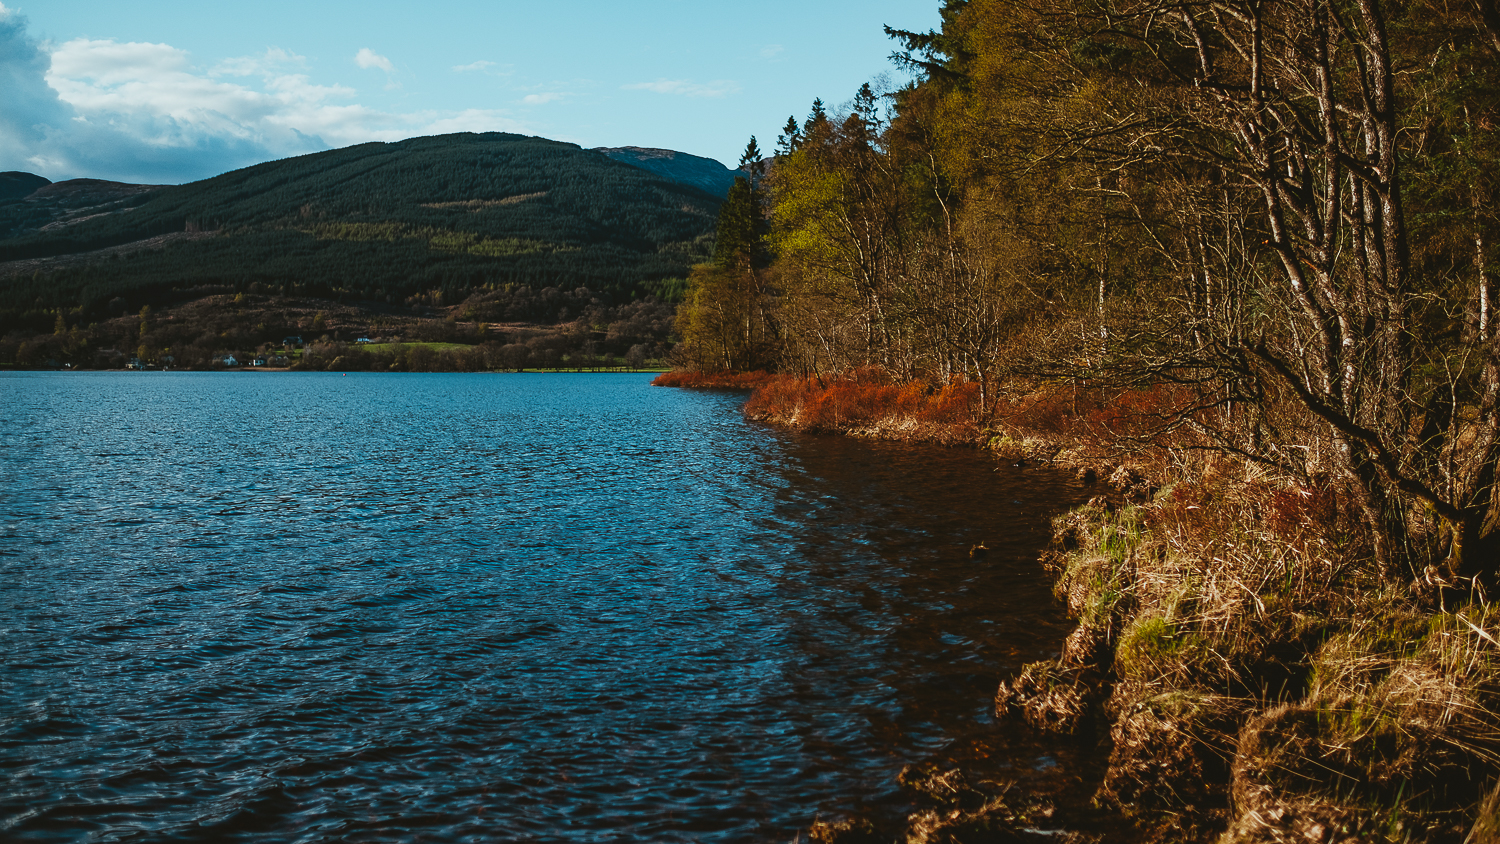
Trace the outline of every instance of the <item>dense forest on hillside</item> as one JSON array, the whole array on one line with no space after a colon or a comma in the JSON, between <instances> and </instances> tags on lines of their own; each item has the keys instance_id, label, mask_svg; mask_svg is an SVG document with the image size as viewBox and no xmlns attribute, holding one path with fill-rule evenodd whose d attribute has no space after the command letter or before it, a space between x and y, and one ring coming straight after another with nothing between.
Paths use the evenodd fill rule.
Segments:
<instances>
[{"instance_id":1,"label":"dense forest on hillside","mask_svg":"<svg viewBox=\"0 0 1500 844\"><path fill-rule=\"evenodd\" d=\"M704 370L777 369L788 376L750 402L755 414L810 428L878 430L879 401L924 423L931 407L967 400L971 427L1017 453L1030 435L1102 448L1157 473L1154 481L1122 466L1117 480L1136 497L1124 511L1105 501L1060 533L1060 588L1082 624L1062 658L1036 667L1001 694L1000 709L1067 733L1098 716L1115 760L1098 797L1174 840L1348 840L1459 841L1474 823L1500 823L1500 795L1479 807L1499 772L1496 632L1487 601L1500 573L1500 338L1494 278L1500 203L1500 12L1492 1L1284 0L1195 4L1077 0L945 0L938 32L889 31L914 81L891 92L862 87L847 105L789 119L772 156L732 190L721 213L714 262L695 270L679 320L683 367Z\"/></svg>"},{"instance_id":2,"label":"dense forest on hillside","mask_svg":"<svg viewBox=\"0 0 1500 844\"><path fill-rule=\"evenodd\" d=\"M50 331L60 313L69 326L108 318L112 301L160 307L208 293L259 290L347 302L403 303L418 296L427 303L454 305L477 292L516 287L588 288L614 304L645 294L647 284L679 276L707 254L719 198L573 145L522 136L462 134L364 145L258 165L192 184L146 190L59 219L55 203L40 201L68 182L42 189L35 198L0 202L0 330Z\"/></svg>"}]
</instances>

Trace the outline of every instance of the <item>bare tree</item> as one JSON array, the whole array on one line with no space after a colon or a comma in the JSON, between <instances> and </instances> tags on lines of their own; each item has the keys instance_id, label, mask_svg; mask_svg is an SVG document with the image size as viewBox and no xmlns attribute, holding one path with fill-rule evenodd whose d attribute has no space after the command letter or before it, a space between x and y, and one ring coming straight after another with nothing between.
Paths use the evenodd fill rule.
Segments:
<instances>
[{"instance_id":1,"label":"bare tree","mask_svg":"<svg viewBox=\"0 0 1500 844\"><path fill-rule=\"evenodd\" d=\"M1177 169L1191 187L1178 202L1180 237L1164 246L1187 270L1193 356L1218 365L1224 378L1262 384L1221 390L1221 400L1273 390L1285 393L1317 420L1333 447L1328 463L1352 488L1374 538L1376 559L1394 574L1399 560L1422 564L1419 546L1437 534L1442 539L1428 550L1444 557L1453 576L1491 574L1497 566L1493 517L1497 465L1500 461L1500 336L1488 311L1490 294L1479 245L1476 293L1455 305L1414 275L1403 185L1402 122L1391 41L1381 0L1234 0L1230 2L1162 3L1153 1L1093 19L1094 37L1131 43L1155 59L1157 83L1093 137L1110 137L1119 156ZM1473 308L1467 341L1437 347L1429 327L1438 305ZM1261 243L1234 242L1247 195L1257 206L1252 230L1265 234ZM1434 516L1442 531L1430 532L1422 514Z\"/></svg>"}]
</instances>

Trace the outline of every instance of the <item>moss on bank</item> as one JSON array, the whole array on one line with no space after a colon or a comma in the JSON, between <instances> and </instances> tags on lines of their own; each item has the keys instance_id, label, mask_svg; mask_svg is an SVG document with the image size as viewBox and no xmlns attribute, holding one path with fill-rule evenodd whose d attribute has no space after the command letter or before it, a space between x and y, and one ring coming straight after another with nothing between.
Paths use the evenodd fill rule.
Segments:
<instances>
[{"instance_id":1,"label":"moss on bank","mask_svg":"<svg viewBox=\"0 0 1500 844\"><path fill-rule=\"evenodd\" d=\"M1288 518L1284 490L1249 477L1230 478L1223 464L1218 475L1183 481L1146 502L1112 509L1099 500L1056 520L1052 564L1058 570L1057 592L1079 624L1059 658L1029 667L998 690L997 707L1038 727L1072 734L1088 723L1107 735L1110 763L1096 799L1133 818L1152 838L1226 842L1461 841L1480 819L1481 802L1496 780L1500 733L1500 610L1476 599L1445 607L1437 593L1393 588L1367 565L1368 554L1334 509L1317 518ZM1083 696L1058 692L1055 678L1091 676Z\"/></svg>"}]
</instances>

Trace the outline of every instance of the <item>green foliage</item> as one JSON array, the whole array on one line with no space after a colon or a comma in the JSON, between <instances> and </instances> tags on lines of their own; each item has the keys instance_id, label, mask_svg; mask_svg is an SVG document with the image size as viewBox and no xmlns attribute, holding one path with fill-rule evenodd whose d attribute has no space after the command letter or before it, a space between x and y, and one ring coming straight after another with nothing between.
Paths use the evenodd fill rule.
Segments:
<instances>
[{"instance_id":1,"label":"green foliage","mask_svg":"<svg viewBox=\"0 0 1500 844\"><path fill-rule=\"evenodd\" d=\"M397 222L365 223L342 222L315 225L308 230L320 240L337 240L359 242L395 242L406 238L426 242L430 249L443 252L494 257L522 255L558 250L547 243L521 238L490 238L471 232L440 229L429 226L416 227Z\"/></svg>"},{"instance_id":2,"label":"green foliage","mask_svg":"<svg viewBox=\"0 0 1500 844\"><path fill-rule=\"evenodd\" d=\"M772 311L774 304L764 270L767 262L766 223L762 209L764 198L758 186L764 171L757 142L752 136L740 163L750 177L736 177L717 219L713 263L697 266L689 277L677 319L677 330L684 342L678 352L679 363L708 372L760 370L774 365L779 345Z\"/></svg>"},{"instance_id":3,"label":"green foliage","mask_svg":"<svg viewBox=\"0 0 1500 844\"><path fill-rule=\"evenodd\" d=\"M762 243L764 225L757 195L750 181L743 177L737 177L717 218L715 247L713 263L721 269L750 269L761 264L763 249Z\"/></svg>"},{"instance_id":4,"label":"green foliage","mask_svg":"<svg viewBox=\"0 0 1500 844\"><path fill-rule=\"evenodd\" d=\"M677 333L684 340L678 351L679 361L700 372L751 371L766 368L774 362L776 346L772 325L766 312L769 303L757 271L746 267L723 267L705 264L694 268L676 321Z\"/></svg>"},{"instance_id":5,"label":"green foliage","mask_svg":"<svg viewBox=\"0 0 1500 844\"><path fill-rule=\"evenodd\" d=\"M649 294L664 302L677 303L682 301L688 289L689 283L687 278L664 278L643 282L641 286Z\"/></svg>"},{"instance_id":6,"label":"green foliage","mask_svg":"<svg viewBox=\"0 0 1500 844\"><path fill-rule=\"evenodd\" d=\"M1207 640L1190 629L1182 629L1170 618L1164 615L1147 615L1134 618L1121 635L1115 652L1115 664L1119 677L1155 681L1171 671L1195 671L1204 660Z\"/></svg>"}]
</instances>

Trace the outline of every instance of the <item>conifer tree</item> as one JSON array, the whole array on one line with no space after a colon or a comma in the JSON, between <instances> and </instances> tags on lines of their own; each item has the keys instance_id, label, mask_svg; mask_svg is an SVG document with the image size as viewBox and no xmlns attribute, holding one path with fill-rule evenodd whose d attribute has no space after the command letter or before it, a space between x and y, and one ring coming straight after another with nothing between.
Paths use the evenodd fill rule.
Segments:
<instances>
[{"instance_id":1,"label":"conifer tree","mask_svg":"<svg viewBox=\"0 0 1500 844\"><path fill-rule=\"evenodd\" d=\"M757 139L752 135L739 161L740 170L746 173L751 185L752 189L758 189L760 180L764 175L763 153L758 146Z\"/></svg>"},{"instance_id":2,"label":"conifer tree","mask_svg":"<svg viewBox=\"0 0 1500 844\"><path fill-rule=\"evenodd\" d=\"M826 126L828 120L825 107L821 98L817 98L813 101L811 112L804 124L803 137L810 137L818 130Z\"/></svg>"},{"instance_id":3,"label":"conifer tree","mask_svg":"<svg viewBox=\"0 0 1500 844\"><path fill-rule=\"evenodd\" d=\"M763 155L753 135L739 161L745 176L737 176L719 212L712 264L694 267L683 306L678 311L677 326L684 341L681 355L701 370L744 370L764 367L774 362L778 345L770 301L763 278L767 262L766 229L759 183L764 174Z\"/></svg>"},{"instance_id":4,"label":"conifer tree","mask_svg":"<svg viewBox=\"0 0 1500 844\"><path fill-rule=\"evenodd\" d=\"M787 123L778 139L778 144L776 153L778 157L789 156L799 148L801 141L801 129L794 116L789 116Z\"/></svg>"},{"instance_id":5,"label":"conifer tree","mask_svg":"<svg viewBox=\"0 0 1500 844\"><path fill-rule=\"evenodd\" d=\"M762 224L755 189L747 177L736 177L718 217L713 263L721 269L752 269L757 263Z\"/></svg>"}]
</instances>

